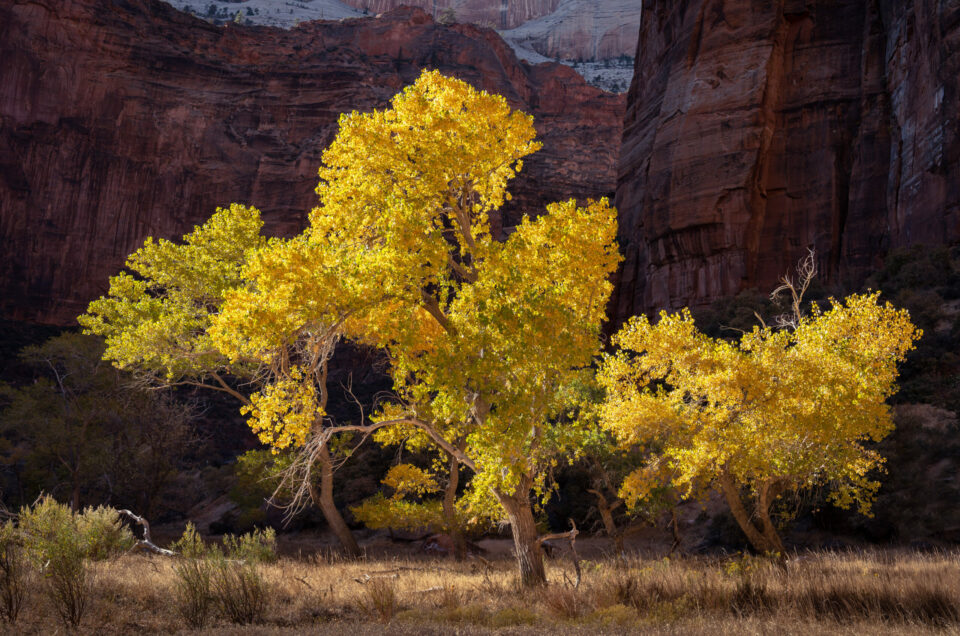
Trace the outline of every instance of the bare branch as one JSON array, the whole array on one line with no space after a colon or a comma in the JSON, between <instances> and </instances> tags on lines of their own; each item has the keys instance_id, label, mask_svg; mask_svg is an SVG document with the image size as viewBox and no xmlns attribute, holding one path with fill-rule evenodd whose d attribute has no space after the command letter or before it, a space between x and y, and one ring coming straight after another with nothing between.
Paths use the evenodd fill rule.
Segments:
<instances>
[{"instance_id":1,"label":"bare branch","mask_svg":"<svg viewBox=\"0 0 960 636\"><path fill-rule=\"evenodd\" d=\"M143 539L137 542L137 547L145 548L165 556L176 556L175 552L157 546L151 541L150 525L146 518L137 515L126 509L122 509L117 512L126 515L136 523L143 527Z\"/></svg>"},{"instance_id":2,"label":"bare branch","mask_svg":"<svg viewBox=\"0 0 960 636\"><path fill-rule=\"evenodd\" d=\"M538 547L547 541L565 539L569 541L571 556L576 574L576 579L574 584L574 588L578 588L581 582L582 576L578 555L575 548L575 541L579 531L572 517L569 521L572 530L562 533L557 533L540 536L537 540Z\"/></svg>"},{"instance_id":3,"label":"bare branch","mask_svg":"<svg viewBox=\"0 0 960 636\"><path fill-rule=\"evenodd\" d=\"M337 434L346 433L359 433L366 437L382 428L399 425L410 425L422 431L438 446L448 454L472 470L476 470L475 462L461 450L448 441L430 424L414 417L397 418L364 425L358 424L350 424L331 426L315 430L293 459L290 465L281 475L281 480L270 499L274 505L282 492L289 489L291 496L290 503L278 507L286 509L286 516L288 520L302 510L310 499L310 487L313 475L313 469L330 440Z\"/></svg>"},{"instance_id":4,"label":"bare branch","mask_svg":"<svg viewBox=\"0 0 960 636\"><path fill-rule=\"evenodd\" d=\"M789 273L781 277L781 283L770 295L771 300L775 300L782 292L789 292L791 296L791 313L781 315L776 318L776 325L781 328L796 329L802 318L802 304L804 296L817 273L816 262L815 258L816 254L814 248L808 248L808 254L799 261L796 269L797 279L795 283Z\"/></svg>"}]
</instances>

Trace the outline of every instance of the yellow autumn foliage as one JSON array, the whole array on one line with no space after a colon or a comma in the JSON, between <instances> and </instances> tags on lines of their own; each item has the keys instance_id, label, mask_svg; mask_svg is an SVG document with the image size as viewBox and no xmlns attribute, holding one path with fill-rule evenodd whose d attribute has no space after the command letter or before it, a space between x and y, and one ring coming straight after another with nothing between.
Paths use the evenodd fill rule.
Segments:
<instances>
[{"instance_id":1,"label":"yellow autumn foliage","mask_svg":"<svg viewBox=\"0 0 960 636\"><path fill-rule=\"evenodd\" d=\"M824 310L816 307L790 331L758 326L735 343L711 338L698 331L688 310L674 314L662 313L656 325L643 316L631 319L613 339L620 351L605 357L598 376L608 395L601 409L601 421L625 446L653 441L662 449L658 467L643 466L623 482L621 497L634 504L648 492L652 480L667 478L685 494L695 494L724 474L756 494L762 488L777 483L778 492L826 485L834 502L843 508L854 505L867 514L878 484L870 472L882 466L883 458L867 443L881 440L894 428L886 401L896 390L897 365L921 335L905 312L879 301L877 292L834 301Z\"/></svg>"}]
</instances>

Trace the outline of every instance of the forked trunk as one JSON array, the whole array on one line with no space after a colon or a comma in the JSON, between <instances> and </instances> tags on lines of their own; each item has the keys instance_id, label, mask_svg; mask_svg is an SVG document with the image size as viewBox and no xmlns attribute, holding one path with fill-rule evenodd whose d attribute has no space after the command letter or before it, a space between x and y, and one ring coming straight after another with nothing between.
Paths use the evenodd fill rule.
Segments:
<instances>
[{"instance_id":1,"label":"forked trunk","mask_svg":"<svg viewBox=\"0 0 960 636\"><path fill-rule=\"evenodd\" d=\"M762 553L778 553L783 554L785 550L781 540L770 517L770 507L776 496L771 484L764 484L760 488L755 514L759 521L759 526L754 522L742 502L739 491L732 477L724 471L720 476L719 481L726 500L734 517L756 551Z\"/></svg>"},{"instance_id":2,"label":"forked trunk","mask_svg":"<svg viewBox=\"0 0 960 636\"><path fill-rule=\"evenodd\" d=\"M310 488L311 498L321 511L329 526L337 538L346 554L352 557L359 557L362 553L358 544L335 504L333 496L333 465L328 449L324 446L319 455L320 470L321 476L319 489L311 483Z\"/></svg>"},{"instance_id":3,"label":"forked trunk","mask_svg":"<svg viewBox=\"0 0 960 636\"><path fill-rule=\"evenodd\" d=\"M457 519L456 508L456 495L459 482L459 461L454 457L450 455L450 477L444 492L443 503L444 522L448 533L453 543L454 553L456 561L462 561L466 558L467 550L466 541Z\"/></svg>"},{"instance_id":4,"label":"forked trunk","mask_svg":"<svg viewBox=\"0 0 960 636\"><path fill-rule=\"evenodd\" d=\"M602 491L592 489L587 491L595 495L597 502L597 509L600 515L606 534L613 540L616 550L618 558L622 558L625 553L623 531L617 526L613 516L613 511L623 502L617 501L612 507L609 503Z\"/></svg>"},{"instance_id":5,"label":"forked trunk","mask_svg":"<svg viewBox=\"0 0 960 636\"><path fill-rule=\"evenodd\" d=\"M520 488L517 495L507 496L499 492L495 493L500 503L506 511L511 527L519 573L520 582L523 587L533 587L547 584L542 552L540 548L539 535L536 525L527 489Z\"/></svg>"}]
</instances>

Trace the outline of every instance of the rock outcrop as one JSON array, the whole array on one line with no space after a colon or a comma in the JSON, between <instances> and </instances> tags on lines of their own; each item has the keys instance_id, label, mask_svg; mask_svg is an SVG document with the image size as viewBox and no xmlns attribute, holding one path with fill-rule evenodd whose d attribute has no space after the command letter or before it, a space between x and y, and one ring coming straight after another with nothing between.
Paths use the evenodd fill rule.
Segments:
<instances>
[{"instance_id":1,"label":"rock outcrop","mask_svg":"<svg viewBox=\"0 0 960 636\"><path fill-rule=\"evenodd\" d=\"M563 0L555 11L527 22L513 29L502 32L503 37L517 47L533 50L541 55L551 58L589 60L600 60L633 55L637 41L637 30L640 24L641 3L634 0Z\"/></svg>"},{"instance_id":2,"label":"rock outcrop","mask_svg":"<svg viewBox=\"0 0 960 636\"><path fill-rule=\"evenodd\" d=\"M420 7L436 18L446 11L452 9L458 21L487 25L499 29L511 29L528 21L554 12L564 0L341 0L346 4L358 9L366 10L372 13L380 13L392 10L404 5Z\"/></svg>"},{"instance_id":3,"label":"rock outcrop","mask_svg":"<svg viewBox=\"0 0 960 636\"><path fill-rule=\"evenodd\" d=\"M350 6L375 12L387 10L403 5L418 6L438 17L448 10L453 9L457 21L491 26L501 30L501 34L516 47L549 58L569 60L597 60L633 55L637 40L637 30L640 24L641 3L636 0L343 0Z\"/></svg>"},{"instance_id":4,"label":"rock outcrop","mask_svg":"<svg viewBox=\"0 0 960 636\"><path fill-rule=\"evenodd\" d=\"M816 249L821 276L828 283L857 283L892 247L960 240L960 96L960 3L956 0L776 0L765 4L740 0L651 0L644 2L634 80L630 90L619 169L617 202L621 215L621 243L627 255L612 312L619 318L656 308L701 305L750 287L767 290L811 247Z\"/></svg>"},{"instance_id":5,"label":"rock outcrop","mask_svg":"<svg viewBox=\"0 0 960 636\"><path fill-rule=\"evenodd\" d=\"M523 210L539 210L548 200L613 194L624 99L588 86L572 69L556 64L532 66L519 62L497 33L470 25L440 26L419 9L402 9L380 18L307 23L289 31L264 27L216 27L156 0L13 0L0 4L0 235L0 315L12 319L67 324L106 288L107 280L146 236L178 237L209 216L217 207L237 200L262 209L269 234L290 235L300 230L317 199L313 191L322 150L333 138L339 113L381 107L425 67L436 68L486 90L505 95L512 105L533 114L544 148L530 159L511 189L516 197L504 223L512 224Z\"/></svg>"}]
</instances>

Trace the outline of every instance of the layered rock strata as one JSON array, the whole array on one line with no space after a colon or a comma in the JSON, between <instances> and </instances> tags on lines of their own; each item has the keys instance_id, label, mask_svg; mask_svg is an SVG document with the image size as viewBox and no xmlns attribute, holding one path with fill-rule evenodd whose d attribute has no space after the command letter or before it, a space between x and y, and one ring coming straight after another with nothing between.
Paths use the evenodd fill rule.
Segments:
<instances>
[{"instance_id":1,"label":"layered rock strata","mask_svg":"<svg viewBox=\"0 0 960 636\"><path fill-rule=\"evenodd\" d=\"M268 234L291 235L303 228L308 210L316 204L315 188L321 153L334 136L339 113L381 107L424 68L436 68L486 90L505 95L512 105L533 114L543 145L512 186L515 199L504 222L513 224L523 211L536 212L549 200L613 194L624 99L588 86L572 69L556 64L533 66L521 63L494 31L469 25L439 26L421 10L403 9L379 18L307 23L289 31L262 27L216 27L155 0L12 0L0 5L0 230L0 316L19 320L71 324L147 236L178 238L221 206L236 200L262 209Z\"/></svg>"},{"instance_id":2,"label":"layered rock strata","mask_svg":"<svg viewBox=\"0 0 960 636\"><path fill-rule=\"evenodd\" d=\"M640 24L640 2L636 0L344 0L348 5L373 12L383 11L405 5L416 5L438 17L452 9L456 20L490 26L501 30L503 36L514 45L542 56L567 60L599 60L634 54L637 38L637 30Z\"/></svg>"},{"instance_id":3,"label":"layered rock strata","mask_svg":"<svg viewBox=\"0 0 960 636\"><path fill-rule=\"evenodd\" d=\"M618 318L659 308L704 304L747 288L767 290L810 248L815 248L822 281L856 284L895 246L960 240L960 158L958 82L960 70L960 3L956 0L778 0L760 3L743 0L651 0L644 2L634 80L630 90L619 169L617 202L621 215L621 242L627 255L612 312Z\"/></svg>"}]
</instances>

